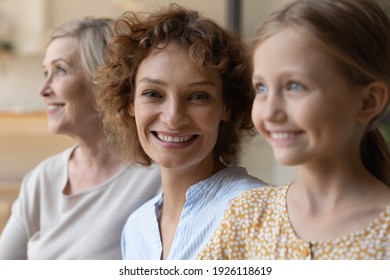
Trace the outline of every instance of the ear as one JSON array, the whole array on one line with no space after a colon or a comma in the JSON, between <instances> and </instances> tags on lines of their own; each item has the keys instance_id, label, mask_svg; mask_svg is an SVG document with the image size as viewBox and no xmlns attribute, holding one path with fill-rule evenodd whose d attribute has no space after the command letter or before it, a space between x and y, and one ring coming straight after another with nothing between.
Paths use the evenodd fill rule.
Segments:
<instances>
[{"instance_id":1,"label":"ear","mask_svg":"<svg viewBox=\"0 0 390 280\"><path fill-rule=\"evenodd\" d=\"M129 104L128 112L130 116L135 117L135 115L134 102L133 102Z\"/></svg>"},{"instance_id":2,"label":"ear","mask_svg":"<svg viewBox=\"0 0 390 280\"><path fill-rule=\"evenodd\" d=\"M221 118L221 121L228 121L230 118L230 108L229 110L225 104L224 107Z\"/></svg>"},{"instance_id":3,"label":"ear","mask_svg":"<svg viewBox=\"0 0 390 280\"><path fill-rule=\"evenodd\" d=\"M371 121L385 110L389 97L389 89L387 85L384 81L374 81L366 87L364 89L361 100L361 105L360 109L358 113L358 121L362 123L368 123Z\"/></svg>"}]
</instances>

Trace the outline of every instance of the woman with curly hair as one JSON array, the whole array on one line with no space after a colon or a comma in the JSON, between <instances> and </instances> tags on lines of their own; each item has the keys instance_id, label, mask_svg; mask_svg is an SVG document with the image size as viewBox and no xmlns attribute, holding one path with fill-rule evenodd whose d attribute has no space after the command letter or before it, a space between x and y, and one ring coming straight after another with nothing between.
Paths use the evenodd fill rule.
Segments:
<instances>
[{"instance_id":1,"label":"woman with curly hair","mask_svg":"<svg viewBox=\"0 0 390 280\"><path fill-rule=\"evenodd\" d=\"M111 137L111 145L126 158L136 158L138 163L149 166L153 161L160 164L163 192L145 204L129 217L122 234L122 256L126 259L194 259L199 251L203 248L220 221L231 200L246 190L265 185L262 181L249 175L243 167L235 166L240 154L240 148L243 141L254 133L250 115L254 92L251 84L250 67L243 42L239 37L225 30L208 18L202 17L196 12L174 4L147 16L127 12L116 23L117 34L109 45L107 65L99 71L96 81L101 87L98 103L104 114L105 129Z\"/></svg>"}]
</instances>

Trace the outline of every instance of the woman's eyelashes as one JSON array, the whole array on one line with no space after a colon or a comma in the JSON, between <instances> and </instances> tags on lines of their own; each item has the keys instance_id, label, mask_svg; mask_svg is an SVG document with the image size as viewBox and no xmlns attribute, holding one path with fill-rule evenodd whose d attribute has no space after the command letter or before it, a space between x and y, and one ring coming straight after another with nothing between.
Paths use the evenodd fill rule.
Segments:
<instances>
[{"instance_id":1,"label":"woman's eyelashes","mask_svg":"<svg viewBox=\"0 0 390 280\"><path fill-rule=\"evenodd\" d=\"M146 97L149 98L153 99L158 98L163 98L163 96L159 93L156 91L150 90L147 90L143 91L141 95Z\"/></svg>"},{"instance_id":2,"label":"woman's eyelashes","mask_svg":"<svg viewBox=\"0 0 390 280\"><path fill-rule=\"evenodd\" d=\"M284 87L284 91L303 91L307 89L307 88L303 83L295 81L289 81L287 82L286 82ZM260 94L261 95L269 93L269 89L268 86L263 83L255 83L254 87L256 94Z\"/></svg>"},{"instance_id":3,"label":"woman's eyelashes","mask_svg":"<svg viewBox=\"0 0 390 280\"><path fill-rule=\"evenodd\" d=\"M196 100L194 101L199 101L206 100L210 98L209 94L208 94L204 92L196 92L192 94L191 94L189 99Z\"/></svg>"},{"instance_id":4,"label":"woman's eyelashes","mask_svg":"<svg viewBox=\"0 0 390 280\"><path fill-rule=\"evenodd\" d=\"M54 66L53 68L53 72L52 70L48 70L44 69L43 72L43 74L45 78L49 75L50 75L51 72L56 75L57 74L66 74L67 72L65 68L61 66Z\"/></svg>"},{"instance_id":5,"label":"woman's eyelashes","mask_svg":"<svg viewBox=\"0 0 390 280\"><path fill-rule=\"evenodd\" d=\"M67 73L66 69L61 66L56 66L55 68L55 72L59 74L66 74Z\"/></svg>"},{"instance_id":6,"label":"woman's eyelashes","mask_svg":"<svg viewBox=\"0 0 390 280\"><path fill-rule=\"evenodd\" d=\"M154 90L144 90L140 95L150 99L164 99L168 97L170 97L159 92ZM202 92L194 92L196 93L192 93L188 94L187 100L200 101L206 100L210 99L210 95L208 93Z\"/></svg>"}]
</instances>

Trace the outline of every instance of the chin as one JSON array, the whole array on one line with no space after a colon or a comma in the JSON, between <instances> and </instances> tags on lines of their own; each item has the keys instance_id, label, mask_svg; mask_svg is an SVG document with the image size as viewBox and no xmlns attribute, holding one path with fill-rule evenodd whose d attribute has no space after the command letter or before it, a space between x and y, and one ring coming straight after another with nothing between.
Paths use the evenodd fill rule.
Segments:
<instances>
[{"instance_id":1,"label":"chin","mask_svg":"<svg viewBox=\"0 0 390 280\"><path fill-rule=\"evenodd\" d=\"M61 129L60 127L54 125L50 125L49 123L48 128L48 133L53 134L65 134Z\"/></svg>"},{"instance_id":2,"label":"chin","mask_svg":"<svg viewBox=\"0 0 390 280\"><path fill-rule=\"evenodd\" d=\"M287 166L295 166L299 164L299 162L296 156L290 155L283 155L275 153L274 152L274 157L277 162L282 165Z\"/></svg>"},{"instance_id":3,"label":"chin","mask_svg":"<svg viewBox=\"0 0 390 280\"><path fill-rule=\"evenodd\" d=\"M58 130L54 128L48 127L48 133L51 134L58 134Z\"/></svg>"}]
</instances>

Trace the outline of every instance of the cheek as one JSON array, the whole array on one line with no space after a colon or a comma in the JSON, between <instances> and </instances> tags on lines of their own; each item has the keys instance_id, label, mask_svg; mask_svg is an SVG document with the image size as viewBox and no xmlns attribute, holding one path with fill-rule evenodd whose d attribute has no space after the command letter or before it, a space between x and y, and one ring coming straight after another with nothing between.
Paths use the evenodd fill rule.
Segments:
<instances>
[{"instance_id":1,"label":"cheek","mask_svg":"<svg viewBox=\"0 0 390 280\"><path fill-rule=\"evenodd\" d=\"M302 106L296 106L290 110L295 110L296 119L300 121L303 125L307 125L312 127L314 126L318 126L321 124L337 121L339 117L339 112L332 107L334 106L324 103L309 103L311 104L306 104Z\"/></svg>"},{"instance_id":2,"label":"cheek","mask_svg":"<svg viewBox=\"0 0 390 280\"><path fill-rule=\"evenodd\" d=\"M148 118L147 117L150 113L150 109L142 103L137 100L139 99L135 99L134 102L129 105L128 110L129 114L135 118L138 125L138 122L142 122L144 118Z\"/></svg>"},{"instance_id":3,"label":"cheek","mask_svg":"<svg viewBox=\"0 0 390 280\"><path fill-rule=\"evenodd\" d=\"M144 123L140 120L136 118L135 120L136 126L136 132L138 135L139 142L144 149L145 149L147 145L146 146L147 141L145 133L145 128Z\"/></svg>"},{"instance_id":4,"label":"cheek","mask_svg":"<svg viewBox=\"0 0 390 280\"><path fill-rule=\"evenodd\" d=\"M222 113L218 113L218 110L211 110L207 112L197 113L193 119L197 121L195 122L202 126L208 129L205 129L211 132L209 133L215 134L215 137L219 136L218 135L218 131L220 123L224 120L224 116Z\"/></svg>"},{"instance_id":5,"label":"cheek","mask_svg":"<svg viewBox=\"0 0 390 280\"><path fill-rule=\"evenodd\" d=\"M142 110L137 110L136 108L133 115L132 115L135 119L135 121L138 132L142 131L144 128L145 125L146 127L147 119L144 115Z\"/></svg>"},{"instance_id":6,"label":"cheek","mask_svg":"<svg viewBox=\"0 0 390 280\"><path fill-rule=\"evenodd\" d=\"M261 113L262 109L262 105L258 102L255 101L253 104L251 114L252 121L257 131L260 132L260 129L262 120Z\"/></svg>"},{"instance_id":7,"label":"cheek","mask_svg":"<svg viewBox=\"0 0 390 280\"><path fill-rule=\"evenodd\" d=\"M88 103L93 103L91 102L93 99L94 93L89 86L90 85L87 85L85 81L76 79L67 79L69 80L64 80L64 82L60 85L58 85L58 89L64 99L72 100L72 101L85 104Z\"/></svg>"},{"instance_id":8,"label":"cheek","mask_svg":"<svg viewBox=\"0 0 390 280\"><path fill-rule=\"evenodd\" d=\"M144 141L144 136L150 128L150 126L153 122L155 120L155 116L153 115L153 111L152 111L146 106L139 106L136 104L134 104L133 109L129 108L129 111L130 115L134 117L140 141Z\"/></svg>"}]
</instances>

